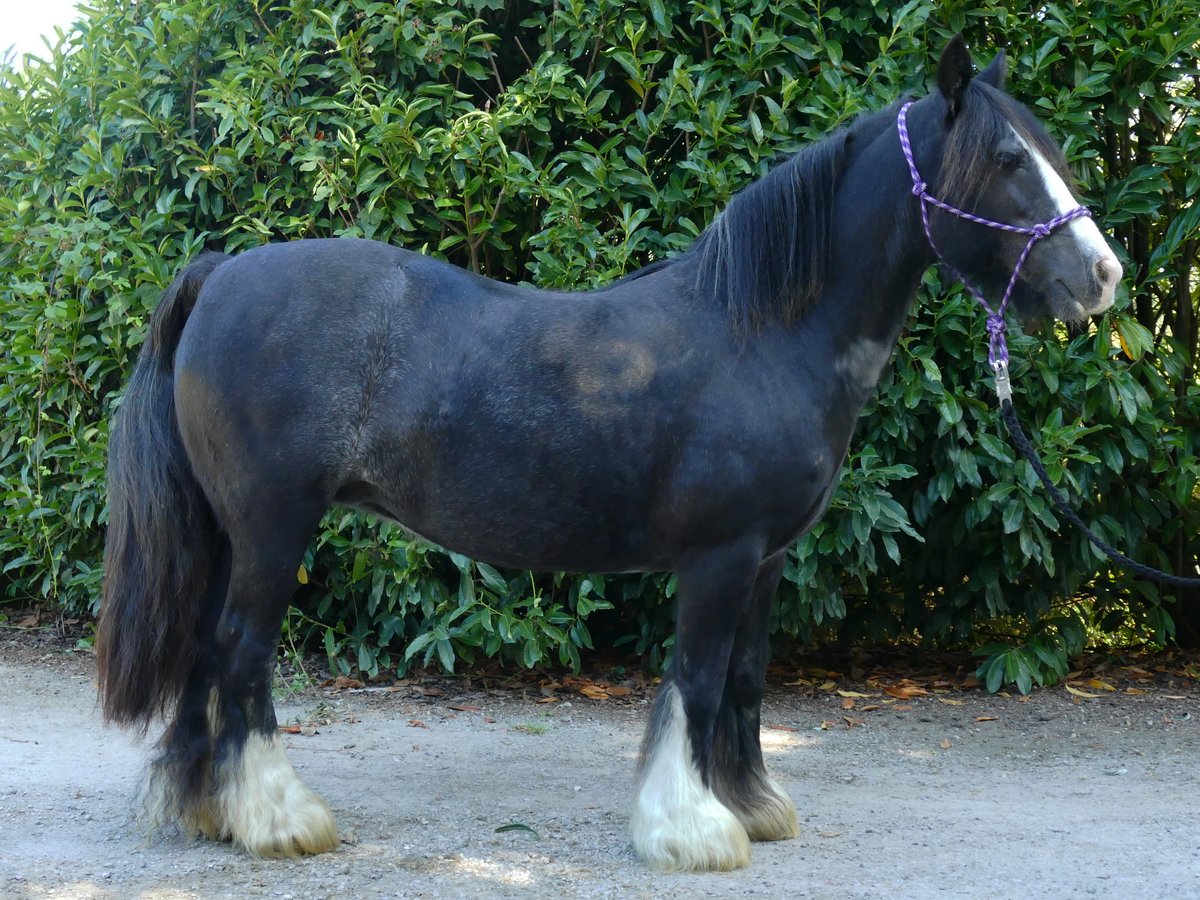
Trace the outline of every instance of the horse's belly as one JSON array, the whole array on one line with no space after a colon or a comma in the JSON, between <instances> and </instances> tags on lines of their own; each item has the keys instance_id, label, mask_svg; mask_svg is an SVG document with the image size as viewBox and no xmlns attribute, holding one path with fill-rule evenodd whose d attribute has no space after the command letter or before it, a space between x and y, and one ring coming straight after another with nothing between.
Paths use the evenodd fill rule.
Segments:
<instances>
[{"instance_id":1,"label":"horse's belly","mask_svg":"<svg viewBox=\"0 0 1200 900\"><path fill-rule=\"evenodd\" d=\"M419 515L378 502L351 504L395 521L416 537L479 561L506 567L548 571L618 572L669 569L669 559L642 523L634 522L621 515L586 514L586 510L567 510L558 505L537 504L506 511L444 507Z\"/></svg>"},{"instance_id":2,"label":"horse's belly","mask_svg":"<svg viewBox=\"0 0 1200 900\"><path fill-rule=\"evenodd\" d=\"M492 564L531 569L606 572L644 570L668 567L668 554L655 530L656 512L651 491L638 467L601 467L599 455L574 467L537 465L536 453L520 458L498 449L468 462L461 459L418 460L400 453L391 457L398 462L386 473L376 470L368 480L343 487L335 498L337 503L364 508L391 519L434 544Z\"/></svg>"}]
</instances>

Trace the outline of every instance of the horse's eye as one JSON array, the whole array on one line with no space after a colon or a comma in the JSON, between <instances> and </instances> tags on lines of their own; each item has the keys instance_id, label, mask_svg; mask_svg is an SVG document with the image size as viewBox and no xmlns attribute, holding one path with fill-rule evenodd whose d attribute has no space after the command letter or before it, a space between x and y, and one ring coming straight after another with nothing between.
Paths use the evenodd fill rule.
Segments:
<instances>
[{"instance_id":1,"label":"horse's eye","mask_svg":"<svg viewBox=\"0 0 1200 900\"><path fill-rule=\"evenodd\" d=\"M996 163L1004 170L1010 172L1019 169L1025 162L1026 154L1021 149L1004 149L996 152L995 157Z\"/></svg>"}]
</instances>

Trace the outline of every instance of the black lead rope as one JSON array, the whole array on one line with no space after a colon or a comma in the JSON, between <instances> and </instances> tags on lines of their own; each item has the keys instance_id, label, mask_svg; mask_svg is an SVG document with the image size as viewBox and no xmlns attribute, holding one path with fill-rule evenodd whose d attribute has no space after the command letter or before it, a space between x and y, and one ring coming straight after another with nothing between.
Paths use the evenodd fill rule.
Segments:
<instances>
[{"instance_id":1,"label":"black lead rope","mask_svg":"<svg viewBox=\"0 0 1200 900\"><path fill-rule=\"evenodd\" d=\"M1033 468L1059 511L1086 536L1089 542L1118 564L1145 579L1179 587L1200 587L1200 577L1185 577L1165 572L1134 561L1099 538L1068 505L1065 497L1053 484L1036 451L1021 427L1011 400L1001 396L1001 408L1003 417L1015 444Z\"/></svg>"}]
</instances>

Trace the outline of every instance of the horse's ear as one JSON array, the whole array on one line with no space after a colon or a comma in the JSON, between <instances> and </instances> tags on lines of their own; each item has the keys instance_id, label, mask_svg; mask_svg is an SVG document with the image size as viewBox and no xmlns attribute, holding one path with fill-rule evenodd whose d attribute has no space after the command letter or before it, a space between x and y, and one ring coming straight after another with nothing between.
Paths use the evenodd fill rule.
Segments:
<instances>
[{"instance_id":1,"label":"horse's ear","mask_svg":"<svg viewBox=\"0 0 1200 900\"><path fill-rule=\"evenodd\" d=\"M943 51L938 65L937 80L939 89L948 104L948 118L953 119L961 111L964 96L973 73L971 59L963 36L960 32L954 36Z\"/></svg>"},{"instance_id":2,"label":"horse's ear","mask_svg":"<svg viewBox=\"0 0 1200 900\"><path fill-rule=\"evenodd\" d=\"M1007 63L1005 51L1001 50L990 63L977 77L980 81L999 90L1004 90L1007 72Z\"/></svg>"}]
</instances>

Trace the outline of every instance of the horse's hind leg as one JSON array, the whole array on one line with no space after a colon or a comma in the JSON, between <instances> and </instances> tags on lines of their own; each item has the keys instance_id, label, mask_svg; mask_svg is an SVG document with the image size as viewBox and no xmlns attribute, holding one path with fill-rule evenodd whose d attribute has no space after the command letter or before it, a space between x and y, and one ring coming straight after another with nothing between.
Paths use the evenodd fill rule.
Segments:
<instances>
[{"instance_id":1,"label":"horse's hind leg","mask_svg":"<svg viewBox=\"0 0 1200 900\"><path fill-rule=\"evenodd\" d=\"M213 745L210 721L210 711L214 688L215 631L228 591L231 556L228 539L221 535L196 631L197 653L173 719L159 742L160 754L150 765L142 788L139 819L149 830L176 823L188 834L219 838L220 829L212 810L211 789Z\"/></svg>"},{"instance_id":2,"label":"horse's hind leg","mask_svg":"<svg viewBox=\"0 0 1200 900\"><path fill-rule=\"evenodd\" d=\"M734 813L745 828L751 841L793 839L799 832L795 807L790 797L766 772L760 742L760 711L769 656L768 630L770 613L786 556L781 553L763 563L757 576L750 604L737 628L726 686L726 699L718 726L713 783L714 792Z\"/></svg>"},{"instance_id":3,"label":"horse's hind leg","mask_svg":"<svg viewBox=\"0 0 1200 900\"><path fill-rule=\"evenodd\" d=\"M661 686L644 740L638 772L632 827L635 849L648 864L667 870L729 870L749 864L750 850L746 828L713 791L715 768L718 764L718 726L728 701L726 685L735 630L748 604L761 557L755 545L746 544L706 554L679 568L676 640L672 668Z\"/></svg>"},{"instance_id":4,"label":"horse's hind leg","mask_svg":"<svg viewBox=\"0 0 1200 900\"><path fill-rule=\"evenodd\" d=\"M271 685L282 620L296 585L296 574L304 549L323 509L300 510L284 504L268 515L257 509L253 522L242 522L229 530L233 551L228 597L216 627L215 689L208 715L213 735L211 810L217 837L234 841L258 857L291 856L329 851L339 844L333 817L327 805L301 782L283 751L271 696Z\"/></svg>"}]
</instances>

